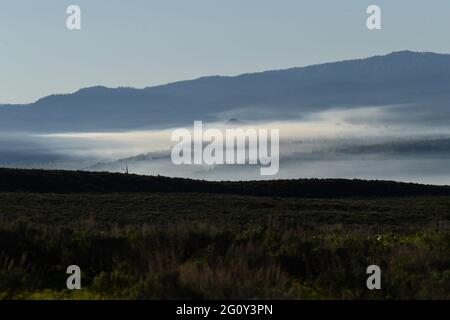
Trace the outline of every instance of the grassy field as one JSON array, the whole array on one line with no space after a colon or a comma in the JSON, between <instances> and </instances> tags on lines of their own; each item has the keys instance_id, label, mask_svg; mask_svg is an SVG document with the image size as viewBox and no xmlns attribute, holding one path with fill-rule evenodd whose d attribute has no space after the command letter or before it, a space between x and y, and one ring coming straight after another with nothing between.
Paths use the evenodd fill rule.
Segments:
<instances>
[{"instance_id":1,"label":"grassy field","mask_svg":"<svg viewBox=\"0 0 450 320\"><path fill-rule=\"evenodd\" d=\"M61 194L16 192L18 193L0 193L0 217L8 221L20 221L51 226L66 226L75 227L87 220L95 220L96 228L109 228L114 225L121 226L133 226L146 224L157 225L170 225L176 222L198 222L211 223L232 228L241 228L259 225L271 220L298 225L369 225L375 228L379 227L383 230L394 228L406 229L410 227L414 229L450 221L450 197L444 197L360 198L322 199L263 197L194 193L190 194L158 193L116 193L108 194L81 193Z\"/></svg>"},{"instance_id":2,"label":"grassy field","mask_svg":"<svg viewBox=\"0 0 450 320\"><path fill-rule=\"evenodd\" d=\"M0 299L227 299L232 298L319 299L450 299L450 234L449 230L450 196L319 199L244 196L202 193L35 193L17 191L0 193ZM382 268L382 290L369 291L366 287L366 267L373 263ZM78 264L82 271L82 290L70 291L66 289L66 266Z\"/></svg>"}]
</instances>

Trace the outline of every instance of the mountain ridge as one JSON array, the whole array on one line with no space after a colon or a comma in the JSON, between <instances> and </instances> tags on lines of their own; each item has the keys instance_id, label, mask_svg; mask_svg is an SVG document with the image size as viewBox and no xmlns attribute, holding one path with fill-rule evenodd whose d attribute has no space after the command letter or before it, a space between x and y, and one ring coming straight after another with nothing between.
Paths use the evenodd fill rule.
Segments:
<instances>
[{"instance_id":1,"label":"mountain ridge","mask_svg":"<svg viewBox=\"0 0 450 320\"><path fill-rule=\"evenodd\" d=\"M247 73L236 76L210 76L139 89L130 87L109 88L104 86L98 86L83 88L73 93L49 95L29 104L13 105L4 105L0 110L0 127L4 130L25 130L43 132L115 130L143 128L166 128L190 123L194 120L215 121L221 120L221 114L226 113L228 118L234 117L239 118L239 112L249 109L260 111L247 114L248 120L264 120L269 118L278 120L298 118L302 115L338 106L351 107L365 105L399 104L412 103L445 104L450 97L447 89L450 84L450 54L422 53L407 51L399 51L384 55L380 55L362 59L354 59L286 69Z\"/></svg>"},{"instance_id":2,"label":"mountain ridge","mask_svg":"<svg viewBox=\"0 0 450 320\"><path fill-rule=\"evenodd\" d=\"M147 86L142 88L127 86L110 87L103 85L98 85L83 87L73 92L65 93L56 93L45 96L42 97L33 102L16 104L10 103L4 104L0 103L0 107L5 106L25 106L35 104L48 97L61 96L69 96L78 94L82 92L93 90L130 90L141 91L158 88L187 83L188 82L203 80L222 79L230 79L256 75L288 71L295 71L303 69L313 69L319 67L325 67L329 65L364 61L386 57L401 56L409 55L416 56L430 55L435 56L446 56L450 57L450 53L438 53L426 51L421 52L409 50L399 50L401 51L396 51L383 55L376 55L363 58L357 58L313 64L299 67L294 67L278 69L274 69L254 72L248 72L236 75L229 76L225 75L214 75L197 77L197 78L181 80L152 86Z\"/></svg>"}]
</instances>

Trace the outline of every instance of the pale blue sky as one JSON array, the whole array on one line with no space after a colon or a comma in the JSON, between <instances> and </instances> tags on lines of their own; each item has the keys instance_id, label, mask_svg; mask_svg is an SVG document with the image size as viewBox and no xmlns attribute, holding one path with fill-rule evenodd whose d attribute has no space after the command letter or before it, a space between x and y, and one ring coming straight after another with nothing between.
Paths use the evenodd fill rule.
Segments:
<instances>
[{"instance_id":1,"label":"pale blue sky","mask_svg":"<svg viewBox=\"0 0 450 320\"><path fill-rule=\"evenodd\" d=\"M450 29L450 0L425 1L421 0L270 0L57 0L0 0L0 103L16 103L31 102L47 94L73 92L80 88L94 85L143 87L209 75L234 75L242 73L299 66L351 58L365 57L404 49L450 53L449 33ZM82 31L70 31L65 28L66 9L69 4L78 4L82 10ZM366 27L366 7L371 4L381 5L383 31L369 31Z\"/></svg>"}]
</instances>

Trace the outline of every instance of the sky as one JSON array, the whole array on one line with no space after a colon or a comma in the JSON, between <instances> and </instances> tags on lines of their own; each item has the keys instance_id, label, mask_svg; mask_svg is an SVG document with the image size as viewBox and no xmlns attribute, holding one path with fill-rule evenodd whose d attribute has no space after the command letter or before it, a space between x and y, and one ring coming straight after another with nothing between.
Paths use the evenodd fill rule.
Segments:
<instances>
[{"instance_id":1,"label":"sky","mask_svg":"<svg viewBox=\"0 0 450 320\"><path fill-rule=\"evenodd\" d=\"M29 103L49 94L74 92L81 88L98 85L111 87L128 86L140 88L209 75L229 75L293 67L354 58L360 58L402 50L427 51L450 54L448 35L450 28L450 0L423 1L415 0L276 0L94 0L0 0L0 103ZM382 12L382 30L369 31L366 26L367 7L372 4L380 5ZM73 3L81 8L82 30L71 31L66 28L66 8Z\"/></svg>"}]
</instances>

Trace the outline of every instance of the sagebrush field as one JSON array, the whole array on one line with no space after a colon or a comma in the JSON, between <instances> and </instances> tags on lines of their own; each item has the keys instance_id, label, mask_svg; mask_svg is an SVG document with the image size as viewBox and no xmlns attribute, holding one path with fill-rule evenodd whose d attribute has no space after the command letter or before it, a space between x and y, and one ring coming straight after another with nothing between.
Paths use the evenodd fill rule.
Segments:
<instances>
[{"instance_id":1,"label":"sagebrush field","mask_svg":"<svg viewBox=\"0 0 450 320\"><path fill-rule=\"evenodd\" d=\"M181 193L161 192L37 192L22 191L0 191L0 299L241 299L446 299L450 298L450 196L359 197L321 198L238 195L206 192ZM373 263L382 268L382 290L369 291L366 287L366 267ZM82 290L69 291L66 287L66 267L72 264L80 265L82 272ZM2 180L0 187L8 182Z\"/></svg>"}]
</instances>

